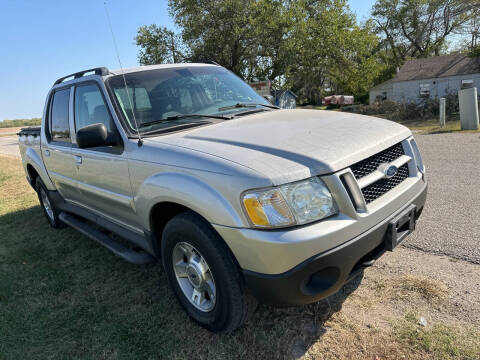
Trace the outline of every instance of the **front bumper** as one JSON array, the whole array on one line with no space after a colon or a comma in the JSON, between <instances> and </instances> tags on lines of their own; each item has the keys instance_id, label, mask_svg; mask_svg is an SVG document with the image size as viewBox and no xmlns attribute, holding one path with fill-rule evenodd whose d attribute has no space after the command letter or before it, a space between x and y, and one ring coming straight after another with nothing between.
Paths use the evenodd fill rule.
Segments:
<instances>
[{"instance_id":1,"label":"front bumper","mask_svg":"<svg viewBox=\"0 0 480 360\"><path fill-rule=\"evenodd\" d=\"M422 191L411 201L399 210L374 227L358 236L334 248L316 255L304 261L290 270L283 273L274 275L258 273L253 271L244 270L244 275L247 285L254 295L262 302L285 305L313 303L336 292L350 279L366 265L371 265L375 259L381 256L386 251L386 235L390 220L412 205L416 205L416 218L420 216L426 200L427 186L425 185Z\"/></svg>"}]
</instances>

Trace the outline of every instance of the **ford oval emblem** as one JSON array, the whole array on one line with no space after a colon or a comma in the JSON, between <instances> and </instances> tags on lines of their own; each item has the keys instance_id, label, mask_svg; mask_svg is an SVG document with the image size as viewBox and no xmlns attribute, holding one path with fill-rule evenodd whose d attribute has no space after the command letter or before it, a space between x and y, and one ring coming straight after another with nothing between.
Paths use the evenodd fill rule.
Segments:
<instances>
[{"instance_id":1,"label":"ford oval emblem","mask_svg":"<svg viewBox=\"0 0 480 360\"><path fill-rule=\"evenodd\" d=\"M393 165L388 165L384 170L384 174L386 178L391 178L397 174L398 170L397 166Z\"/></svg>"}]
</instances>

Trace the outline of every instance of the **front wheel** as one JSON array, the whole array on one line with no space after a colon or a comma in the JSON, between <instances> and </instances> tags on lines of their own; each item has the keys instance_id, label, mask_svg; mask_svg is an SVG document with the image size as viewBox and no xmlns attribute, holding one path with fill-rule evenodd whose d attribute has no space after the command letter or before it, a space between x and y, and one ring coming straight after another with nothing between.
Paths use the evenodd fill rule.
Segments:
<instances>
[{"instance_id":1,"label":"front wheel","mask_svg":"<svg viewBox=\"0 0 480 360\"><path fill-rule=\"evenodd\" d=\"M190 211L179 215L170 220L167 224L162 235L161 249L163 265L170 283L178 299L190 316L202 326L214 332L223 331L230 332L240 326L255 309L256 301L251 295L247 294L239 268L229 250L221 238L202 218Z\"/></svg>"}]
</instances>

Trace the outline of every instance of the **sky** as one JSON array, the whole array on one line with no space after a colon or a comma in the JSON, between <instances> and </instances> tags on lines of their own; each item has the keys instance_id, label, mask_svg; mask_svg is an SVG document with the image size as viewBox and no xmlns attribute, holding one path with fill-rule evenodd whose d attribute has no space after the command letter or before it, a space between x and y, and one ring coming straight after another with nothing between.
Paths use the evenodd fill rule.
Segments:
<instances>
[{"instance_id":1,"label":"sky","mask_svg":"<svg viewBox=\"0 0 480 360\"><path fill-rule=\"evenodd\" d=\"M0 121L6 119L41 117L46 95L55 80L65 75L86 69L103 66L113 69L119 68L104 8L104 0L41 0L1 0L0 9L0 23L3 27L0 36ZM143 25L156 24L174 29L173 20L168 16L167 0L111 0L106 2L123 67L138 66L138 48L133 41L138 28ZM359 21L367 18L375 0L356 1L349 0L350 7L357 14Z\"/></svg>"}]
</instances>

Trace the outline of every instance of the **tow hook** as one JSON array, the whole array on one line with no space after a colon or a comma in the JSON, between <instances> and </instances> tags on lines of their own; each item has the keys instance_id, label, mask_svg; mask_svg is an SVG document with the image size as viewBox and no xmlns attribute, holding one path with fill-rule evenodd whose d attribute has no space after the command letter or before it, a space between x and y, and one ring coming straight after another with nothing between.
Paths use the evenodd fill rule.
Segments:
<instances>
[{"instance_id":1,"label":"tow hook","mask_svg":"<svg viewBox=\"0 0 480 360\"><path fill-rule=\"evenodd\" d=\"M376 259L371 259L371 260L363 262L361 265L363 267L369 267L373 265L375 263Z\"/></svg>"}]
</instances>

